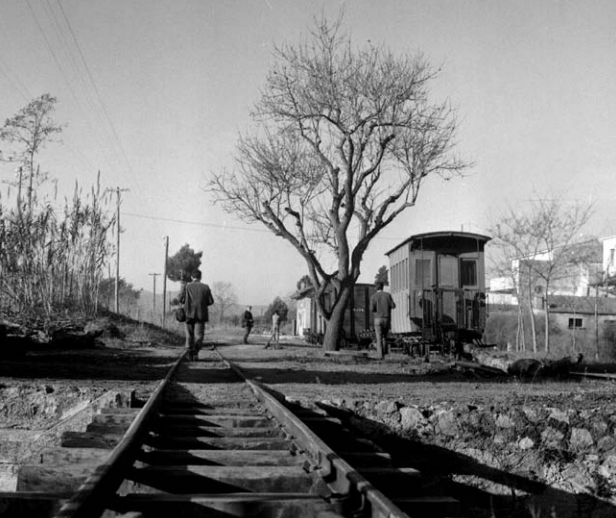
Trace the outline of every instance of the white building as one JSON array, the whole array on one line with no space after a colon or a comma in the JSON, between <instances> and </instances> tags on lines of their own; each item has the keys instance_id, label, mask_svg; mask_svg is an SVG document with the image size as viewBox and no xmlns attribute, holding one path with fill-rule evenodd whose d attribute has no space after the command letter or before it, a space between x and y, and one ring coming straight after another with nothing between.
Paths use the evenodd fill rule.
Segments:
<instances>
[{"instance_id":1,"label":"white building","mask_svg":"<svg viewBox=\"0 0 616 518\"><path fill-rule=\"evenodd\" d=\"M610 277L616 275L616 259L615 255L616 251L616 236L612 236L608 237L602 238L600 240L603 245L603 255L602 259L603 271L606 277Z\"/></svg>"}]
</instances>

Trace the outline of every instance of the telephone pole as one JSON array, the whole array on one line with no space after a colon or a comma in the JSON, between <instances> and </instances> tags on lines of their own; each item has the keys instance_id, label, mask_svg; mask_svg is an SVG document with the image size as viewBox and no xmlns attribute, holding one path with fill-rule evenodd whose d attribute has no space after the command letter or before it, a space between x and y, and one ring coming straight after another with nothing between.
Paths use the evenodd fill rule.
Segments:
<instances>
[{"instance_id":1,"label":"telephone pole","mask_svg":"<svg viewBox=\"0 0 616 518\"><path fill-rule=\"evenodd\" d=\"M115 188L116 194L116 226L117 230L116 243L116 264L115 287L115 312L119 315L119 290L120 268L120 235L121 231L120 218L121 192L129 191L126 189L121 189L119 186Z\"/></svg>"},{"instance_id":2,"label":"telephone pole","mask_svg":"<svg viewBox=\"0 0 616 518\"><path fill-rule=\"evenodd\" d=\"M165 260L164 264L163 283L163 328L165 327L166 319L166 307L167 302L166 299L167 291L166 289L167 271L168 252L169 246L169 238L167 235L165 238Z\"/></svg>"},{"instance_id":3,"label":"telephone pole","mask_svg":"<svg viewBox=\"0 0 616 518\"><path fill-rule=\"evenodd\" d=\"M153 313L152 318L155 318L156 297L156 277L160 275L159 273L149 273L148 275L152 276L153 278Z\"/></svg>"}]
</instances>

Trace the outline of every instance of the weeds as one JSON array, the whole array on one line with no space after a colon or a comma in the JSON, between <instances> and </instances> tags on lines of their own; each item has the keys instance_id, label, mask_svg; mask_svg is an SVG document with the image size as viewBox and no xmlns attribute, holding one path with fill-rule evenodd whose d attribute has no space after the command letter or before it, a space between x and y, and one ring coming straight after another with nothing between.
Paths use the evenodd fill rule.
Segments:
<instances>
[{"instance_id":1,"label":"weeds","mask_svg":"<svg viewBox=\"0 0 616 518\"><path fill-rule=\"evenodd\" d=\"M13 118L7 120L0 130L0 142L14 148L10 158L3 160L20 164L17 177L0 195L0 312L16 321L43 320L46 326L51 321L75 315L92 315L97 311L98 291L105 263L112 250L107 237L115 221L113 216L108 216L107 206L110 201L100 187L100 178L85 197L76 182L72 199L66 199L59 211L50 200L39 196L47 177L35 163L36 154L51 134L61 131L61 126L55 126L49 117L55 103L55 98L45 95L33 101Z\"/></svg>"}]
</instances>

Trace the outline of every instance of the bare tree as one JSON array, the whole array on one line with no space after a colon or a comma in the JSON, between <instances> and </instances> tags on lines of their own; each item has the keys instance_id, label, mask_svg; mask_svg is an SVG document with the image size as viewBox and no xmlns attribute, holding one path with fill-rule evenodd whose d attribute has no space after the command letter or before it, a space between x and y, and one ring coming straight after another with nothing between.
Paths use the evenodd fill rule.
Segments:
<instances>
[{"instance_id":1,"label":"bare tree","mask_svg":"<svg viewBox=\"0 0 616 518\"><path fill-rule=\"evenodd\" d=\"M231 283L229 282L217 281L212 283L211 287L213 296L215 303L212 309L215 316L219 323L222 323L226 314L231 307L237 304L237 296Z\"/></svg>"},{"instance_id":2,"label":"bare tree","mask_svg":"<svg viewBox=\"0 0 616 518\"><path fill-rule=\"evenodd\" d=\"M553 281L566 273L571 266L585 263L588 259L588 255L579 243L580 230L586 225L592 213L592 206L578 203L566 204L559 197L533 200L528 211L522 213L512 209L497 223L491 231L494 243L502 249L504 260L510 261L511 267L509 274L515 279L514 286L519 294L525 292L529 309L533 347L533 352L537 352L536 332L533 300L536 286L541 286L543 291L543 303L545 311L545 353L550 351L550 297Z\"/></svg>"},{"instance_id":3,"label":"bare tree","mask_svg":"<svg viewBox=\"0 0 616 518\"><path fill-rule=\"evenodd\" d=\"M468 166L453 153L456 124L455 113L447 103L432 103L429 98L429 86L437 73L421 55L396 57L381 45L358 49L341 29L341 19L334 23L317 19L310 35L295 46L283 45L275 49L275 62L268 74L262 96L253 113L256 129L251 135L241 137L237 144L236 167L212 175L210 189L227 210L249 222L261 222L276 235L288 241L305 260L316 295L317 308L328 322L323 348L334 351L339 345L344 314L366 250L376 235L415 203L424 180L435 175L450 177Z\"/></svg>"}]
</instances>

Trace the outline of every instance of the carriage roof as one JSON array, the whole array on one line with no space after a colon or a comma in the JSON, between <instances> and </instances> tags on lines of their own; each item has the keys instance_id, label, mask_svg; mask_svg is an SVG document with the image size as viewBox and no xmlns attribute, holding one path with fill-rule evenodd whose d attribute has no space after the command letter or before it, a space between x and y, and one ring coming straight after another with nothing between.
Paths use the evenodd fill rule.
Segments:
<instances>
[{"instance_id":1,"label":"carriage roof","mask_svg":"<svg viewBox=\"0 0 616 518\"><path fill-rule=\"evenodd\" d=\"M408 245L409 250L427 250L436 251L444 253L459 253L476 251L483 252L485 243L491 239L489 236L474 233L458 231L439 231L413 235L408 238L384 254L389 255L403 246Z\"/></svg>"}]
</instances>

